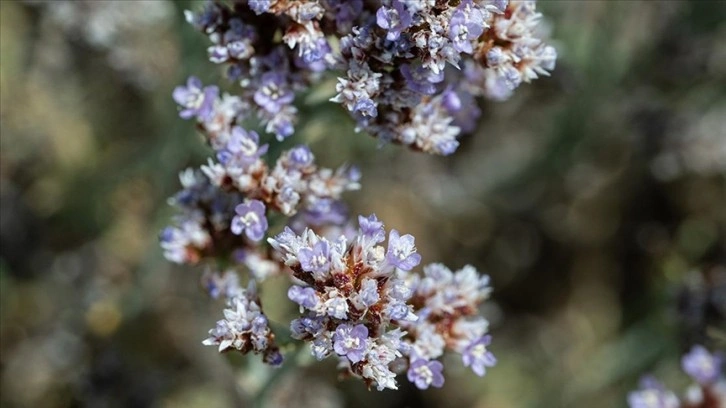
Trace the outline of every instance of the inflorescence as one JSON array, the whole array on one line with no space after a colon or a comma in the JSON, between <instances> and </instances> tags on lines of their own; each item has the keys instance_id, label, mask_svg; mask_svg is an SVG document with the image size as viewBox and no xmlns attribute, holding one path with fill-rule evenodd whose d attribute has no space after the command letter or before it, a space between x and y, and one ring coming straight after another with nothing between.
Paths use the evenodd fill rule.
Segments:
<instances>
[{"instance_id":1,"label":"inflorescence","mask_svg":"<svg viewBox=\"0 0 726 408\"><path fill-rule=\"evenodd\" d=\"M724 362L723 355L709 353L707 349L697 344L681 359L681 368L694 382L682 397L667 388L657 380L649 376L642 379L640 389L629 394L628 401L630 408L718 408L726 406L726 379L723 374L722 367Z\"/></svg>"},{"instance_id":2,"label":"inflorescence","mask_svg":"<svg viewBox=\"0 0 726 408\"><path fill-rule=\"evenodd\" d=\"M335 170L318 166L308 146L300 145L268 159L268 146L256 132L245 127L250 119L257 119L266 132L281 141L293 134L297 118L296 95L311 88L331 70L340 74L332 101L343 105L363 132L428 153L451 154L458 148L460 131L472 131L479 114L474 98L506 99L517 86L552 71L557 53L533 34L540 17L533 2L497 0L252 0L227 3L209 2L200 13L186 12L187 21L210 38L209 60L226 66L226 78L240 85L233 94L221 93L218 85L205 85L195 76L172 92L182 119L192 120L214 153L206 165L180 173L182 190L169 199L179 212L160 236L166 259L179 264L208 265L201 284L211 297L226 299L228 309L203 344L217 346L220 352L233 350L261 354L265 363L282 365L283 355L258 296L258 285L271 275L288 275L292 283L286 295L299 307L300 316L290 322L291 338L309 343L314 358L337 357L341 369L380 390L397 388L396 375L403 374L420 389L442 386L444 382L442 357L447 350L459 354L463 364L482 377L497 361L489 349L488 321L479 314L479 306L490 294L489 278L469 265L455 272L440 264L427 264L421 274L414 272L421 262L413 237L393 229L387 232L375 215L359 216L356 229L342 200L343 193L360 188L360 172L347 164ZM238 270L248 270L247 289L240 286Z\"/></svg>"},{"instance_id":3,"label":"inflorescence","mask_svg":"<svg viewBox=\"0 0 726 408\"><path fill-rule=\"evenodd\" d=\"M544 43L536 33L541 18L534 1L480 0L387 0L379 1L347 0L252 0L235 2L232 7L210 2L201 13L187 13L187 20L210 38L212 44L208 49L210 62L226 65L226 78L240 85L238 102L242 118L255 114L267 131L281 140L292 135L298 112L294 104L296 95L320 80L328 70L336 70L339 74L334 101L342 105L356 121L357 128L383 140L398 143L429 153L448 155L457 150L459 133L472 131L479 115L474 98L507 99L522 82L527 83L553 70L557 55L554 48ZM201 103L202 99L190 99L189 104Z\"/></svg>"}]
</instances>

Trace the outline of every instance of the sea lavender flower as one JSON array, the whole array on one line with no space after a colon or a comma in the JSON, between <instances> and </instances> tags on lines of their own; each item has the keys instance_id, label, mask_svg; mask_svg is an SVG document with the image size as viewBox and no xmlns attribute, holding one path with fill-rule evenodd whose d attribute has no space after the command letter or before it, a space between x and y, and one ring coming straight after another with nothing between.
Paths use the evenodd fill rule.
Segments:
<instances>
[{"instance_id":1,"label":"sea lavender flower","mask_svg":"<svg viewBox=\"0 0 726 408\"><path fill-rule=\"evenodd\" d=\"M360 216L359 215L358 220L362 234L362 236L370 240L374 244L381 242L385 239L385 232L383 223L378 220L374 213L368 217Z\"/></svg>"},{"instance_id":2,"label":"sea lavender flower","mask_svg":"<svg viewBox=\"0 0 726 408\"><path fill-rule=\"evenodd\" d=\"M338 33L347 33L351 31L353 23L358 19L363 9L363 0L324 0L326 7L333 15Z\"/></svg>"},{"instance_id":3,"label":"sea lavender flower","mask_svg":"<svg viewBox=\"0 0 726 408\"><path fill-rule=\"evenodd\" d=\"M219 93L219 88L215 86L210 86L204 87L201 81L197 78L193 76L188 78L186 86L180 86L175 88L173 92L173 99L182 107L178 115L183 119L188 119L195 117L201 121L207 121L211 116L214 103Z\"/></svg>"},{"instance_id":4,"label":"sea lavender flower","mask_svg":"<svg viewBox=\"0 0 726 408\"><path fill-rule=\"evenodd\" d=\"M250 0L249 5L250 9L258 15L268 11L270 7L273 0Z\"/></svg>"},{"instance_id":5,"label":"sea lavender flower","mask_svg":"<svg viewBox=\"0 0 726 408\"><path fill-rule=\"evenodd\" d=\"M303 270L306 271L321 274L326 273L330 267L330 247L327 240L321 240L314 244L312 248L301 248L297 255Z\"/></svg>"},{"instance_id":6,"label":"sea lavender flower","mask_svg":"<svg viewBox=\"0 0 726 408\"><path fill-rule=\"evenodd\" d=\"M307 146L303 145L299 145L289 151L288 156L292 165L299 169L304 169L312 165L314 161L314 155Z\"/></svg>"},{"instance_id":7,"label":"sea lavender flower","mask_svg":"<svg viewBox=\"0 0 726 408\"><path fill-rule=\"evenodd\" d=\"M237 215L233 218L231 226L231 231L235 234L239 235L244 231L247 237L254 241L259 241L263 238L268 226L268 222L265 213L265 207L264 203L258 200L248 200L243 203L238 205L235 209Z\"/></svg>"},{"instance_id":8,"label":"sea lavender flower","mask_svg":"<svg viewBox=\"0 0 726 408\"><path fill-rule=\"evenodd\" d=\"M351 326L346 324L341 324L336 329L334 336L334 349L337 354L348 358L352 364L363 360L367 346L368 330L365 325L361 324L355 326Z\"/></svg>"},{"instance_id":9,"label":"sea lavender flower","mask_svg":"<svg viewBox=\"0 0 726 408\"><path fill-rule=\"evenodd\" d=\"M496 363L496 359L493 354L485 348L491 343L491 336L486 335L469 344L465 349L462 357L464 366L469 367L479 376L484 376L486 371L486 367L493 367Z\"/></svg>"},{"instance_id":10,"label":"sea lavender flower","mask_svg":"<svg viewBox=\"0 0 726 408\"><path fill-rule=\"evenodd\" d=\"M687 354L682 357L682 369L699 384L706 385L713 383L717 380L721 374L721 369L722 361L721 357L710 353L703 346L695 345Z\"/></svg>"},{"instance_id":11,"label":"sea lavender flower","mask_svg":"<svg viewBox=\"0 0 726 408\"><path fill-rule=\"evenodd\" d=\"M663 385L651 378L644 378L641 382L641 389L628 394L628 404L630 408L676 408L680 407L680 403L676 395L671 391L665 388Z\"/></svg>"},{"instance_id":12,"label":"sea lavender flower","mask_svg":"<svg viewBox=\"0 0 726 408\"><path fill-rule=\"evenodd\" d=\"M386 259L390 265L403 270L409 271L420 263L421 255L417 254L414 242L415 240L413 236L409 234L402 236L394 229L390 231L389 238L388 249L386 253Z\"/></svg>"},{"instance_id":13,"label":"sea lavender flower","mask_svg":"<svg viewBox=\"0 0 726 408\"><path fill-rule=\"evenodd\" d=\"M436 93L436 84L440 83L444 78L444 72L439 72L435 73L420 65L413 70L411 66L406 64L401 66L401 73L406 80L406 83L409 89L427 95L431 95Z\"/></svg>"},{"instance_id":14,"label":"sea lavender flower","mask_svg":"<svg viewBox=\"0 0 726 408\"><path fill-rule=\"evenodd\" d=\"M472 0L463 0L454 13L451 19L449 29L449 37L453 43L454 47L457 51L469 54L473 53L472 41L478 38L483 32L486 27L483 14L481 10L473 5Z\"/></svg>"},{"instance_id":15,"label":"sea lavender flower","mask_svg":"<svg viewBox=\"0 0 726 408\"><path fill-rule=\"evenodd\" d=\"M286 83L284 76L280 73L276 72L267 72L261 78L261 84L254 96L254 101L261 107L271 113L276 113L280 111L284 105L290 104L294 98L293 92L288 89Z\"/></svg>"},{"instance_id":16,"label":"sea lavender flower","mask_svg":"<svg viewBox=\"0 0 726 408\"><path fill-rule=\"evenodd\" d=\"M443 366L441 362L435 360L429 361L422 359L416 359L411 363L407 373L408 380L416 385L416 387L422 390L429 388L431 386L439 388L443 386L444 380L443 373L442 375Z\"/></svg>"},{"instance_id":17,"label":"sea lavender flower","mask_svg":"<svg viewBox=\"0 0 726 408\"><path fill-rule=\"evenodd\" d=\"M253 281L246 290L241 290L238 295L228 300L228 308L224 310L224 319L217 322L216 327L209 331L209 337L202 342L206 345L217 345L220 352L231 349L235 349L245 354L251 351L255 353L263 353L264 361L272 365L278 365L282 363L282 357L276 345L266 317L262 312Z\"/></svg>"},{"instance_id":18,"label":"sea lavender flower","mask_svg":"<svg viewBox=\"0 0 726 408\"><path fill-rule=\"evenodd\" d=\"M234 126L231 131L228 142L224 148L218 151L217 156L218 160L224 165L245 168L258 161L259 158L267 152L268 145L259 146L259 137L257 133L253 131L247 131L238 126Z\"/></svg>"},{"instance_id":19,"label":"sea lavender flower","mask_svg":"<svg viewBox=\"0 0 726 408\"><path fill-rule=\"evenodd\" d=\"M310 287L304 287L293 285L288 291L288 298L294 302L299 304L303 308L311 309L315 308L319 300L314 289Z\"/></svg>"},{"instance_id":20,"label":"sea lavender flower","mask_svg":"<svg viewBox=\"0 0 726 408\"><path fill-rule=\"evenodd\" d=\"M412 21L411 15L406 8L406 6L401 0L392 0L392 7L388 7L384 6L380 7L376 13L376 24L387 31L386 39L393 42L399 38L403 30L407 29L411 25Z\"/></svg>"}]
</instances>

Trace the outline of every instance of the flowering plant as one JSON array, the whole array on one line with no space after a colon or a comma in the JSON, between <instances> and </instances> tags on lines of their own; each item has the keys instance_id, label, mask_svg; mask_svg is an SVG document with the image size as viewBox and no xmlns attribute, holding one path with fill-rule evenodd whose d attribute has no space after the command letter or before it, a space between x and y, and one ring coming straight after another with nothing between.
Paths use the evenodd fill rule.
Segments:
<instances>
[{"instance_id":1,"label":"flowering plant","mask_svg":"<svg viewBox=\"0 0 726 408\"><path fill-rule=\"evenodd\" d=\"M480 96L498 100L506 99L522 82L528 82L554 68L556 53L533 33L540 18L534 2L497 0L387 0L376 2L329 0L248 0L226 4L211 1L199 13L187 12L187 21L210 38L209 60L226 66L226 77L241 86L231 95L194 77L172 92L183 119L193 119L215 154L200 170L185 170L180 177L183 189L169 200L179 211L172 225L161 233L161 245L168 259L177 263L210 265L201 282L212 298L225 297L228 309L204 342L220 349L261 354L265 362L277 367L285 360L257 293L261 282L273 275L288 275L291 281L287 297L299 306L300 316L290 323L291 338L309 343L312 356L319 360L335 355L342 370L381 390L397 388L396 375L403 372L417 388L441 387L444 382L442 356L446 350L460 354L463 364L482 377L497 361L489 349L488 321L478 314L478 307L490 294L489 278L469 265L455 272L440 264L428 264L420 275L413 271L421 262L413 236L391 229L388 233L375 215L357 217L357 227L350 222L342 193L360 188L358 169L344 165L334 170L318 166L310 149L302 144L282 153L272 164L265 160L268 147L257 133L242 126L254 115L267 133L281 141L293 135L297 118L296 95L320 82L329 71L340 73L332 101L341 104L356 123L356 128L387 142L398 143L423 152L447 155L457 150L459 133L473 131L479 112L473 99ZM247 270L247 288L241 287L237 270Z\"/></svg>"}]
</instances>

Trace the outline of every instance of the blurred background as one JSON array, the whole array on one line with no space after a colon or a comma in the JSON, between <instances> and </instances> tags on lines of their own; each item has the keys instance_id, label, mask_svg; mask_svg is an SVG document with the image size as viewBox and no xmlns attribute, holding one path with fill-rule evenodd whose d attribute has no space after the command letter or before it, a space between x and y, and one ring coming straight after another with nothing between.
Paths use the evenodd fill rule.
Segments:
<instances>
[{"instance_id":1,"label":"blurred background","mask_svg":"<svg viewBox=\"0 0 726 408\"><path fill-rule=\"evenodd\" d=\"M222 82L216 67L206 61L206 39L183 21L182 11L200 3L164 1L0 1L0 398L2 407L238 407L262 389L269 406L320 407L621 407L643 373L652 372L678 391L689 382L679 370L680 355L693 344L726 350L726 3L713 1L544 1L539 4L560 57L553 76L522 87L505 103L481 102L484 113L477 134L465 137L457 154L444 158L414 153L352 132L353 122L337 105L322 103L332 92L332 81L305 98L304 122L295 138L310 143L320 163L332 168L348 161L363 168L363 190L346 196L353 213L375 213L390 226L414 234L424 263L441 261L456 269L468 263L491 275L495 292L482 311L492 322L497 366L480 379L455 361L448 365L445 387L421 393L403 381L399 392L370 392L358 381L337 382L333 361L279 374L269 388L258 358L225 357L199 344L219 317L223 304L211 302L198 286L201 269L174 266L163 259L157 236L172 214L165 199L179 188L178 171L202 164L209 153L190 123L179 119L170 91L193 73L206 82ZM290 302L269 289L268 308L285 310Z\"/></svg>"}]
</instances>

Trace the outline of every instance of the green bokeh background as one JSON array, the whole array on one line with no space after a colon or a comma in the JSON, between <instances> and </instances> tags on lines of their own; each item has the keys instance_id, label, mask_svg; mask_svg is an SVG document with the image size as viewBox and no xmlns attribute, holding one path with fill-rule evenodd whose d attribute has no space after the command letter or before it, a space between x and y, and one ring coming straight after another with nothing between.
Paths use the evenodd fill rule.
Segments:
<instances>
[{"instance_id":1,"label":"green bokeh background","mask_svg":"<svg viewBox=\"0 0 726 408\"><path fill-rule=\"evenodd\" d=\"M493 346L500 363L483 378L476 377L452 357L446 366L447 381L443 389L420 392L405 384L396 392L368 392L359 381L337 381L334 363L312 364L301 360L301 368L274 374L255 358L225 357L199 343L220 316L222 305L208 300L198 287L199 269L169 265L158 247L157 234L173 214L165 199L178 189L177 172L203 163L209 153L190 123L178 119L170 91L193 72L207 82L222 82L220 71L205 59L206 39L183 22L183 11L200 3L153 1L86 1L64 8L40 2L0 1L0 405L10 407L243 407L263 389L266 406L315 407L621 407L641 374L652 372L678 391L689 383L678 368L680 354L694 343L726 350L726 2L706 1L541 1L538 6L560 56L553 76L522 86L507 103L481 102L483 116L477 133L463 138L460 150L451 157L433 157L378 143L367 135L353 133L353 123L338 105L325 102L333 93L334 77L300 99L303 120L294 141L309 143L322 165L359 164L363 173L363 190L345 196L354 213L375 213L389 226L414 234L425 263L442 261L455 269L469 263L493 277L493 298L481 311L492 321ZM290 313L282 279L264 284L266 308L273 317Z\"/></svg>"}]
</instances>

